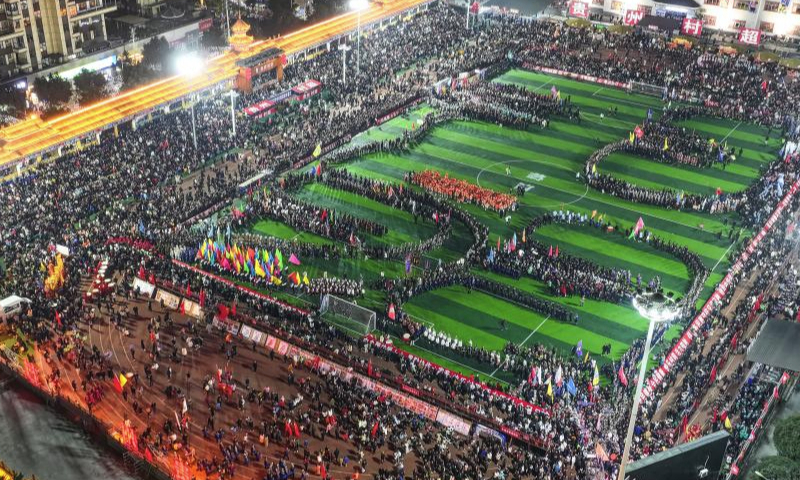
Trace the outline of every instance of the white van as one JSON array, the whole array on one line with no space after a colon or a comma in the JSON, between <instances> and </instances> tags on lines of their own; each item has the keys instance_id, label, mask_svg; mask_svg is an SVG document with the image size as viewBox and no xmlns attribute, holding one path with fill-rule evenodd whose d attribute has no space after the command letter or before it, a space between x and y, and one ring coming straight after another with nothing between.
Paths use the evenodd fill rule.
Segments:
<instances>
[{"instance_id":1,"label":"white van","mask_svg":"<svg viewBox=\"0 0 800 480\"><path fill-rule=\"evenodd\" d=\"M4 321L19 314L23 311L25 304L30 304L31 300L16 295L12 295L4 299L0 300L0 321Z\"/></svg>"}]
</instances>

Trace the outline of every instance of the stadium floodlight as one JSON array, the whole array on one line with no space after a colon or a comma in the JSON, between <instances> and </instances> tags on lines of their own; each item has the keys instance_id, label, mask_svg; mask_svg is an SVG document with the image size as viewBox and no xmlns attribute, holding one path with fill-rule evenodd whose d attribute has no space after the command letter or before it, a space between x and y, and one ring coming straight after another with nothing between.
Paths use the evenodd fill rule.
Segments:
<instances>
[{"instance_id":1,"label":"stadium floodlight","mask_svg":"<svg viewBox=\"0 0 800 480\"><path fill-rule=\"evenodd\" d=\"M625 480L625 471L629 460L632 441L644 383L651 346L656 324L671 322L677 317L678 313L667 301L661 302L636 298L633 302L638 311L649 321L649 325L644 347L644 352L641 361L628 427L617 480Z\"/></svg>"},{"instance_id":2,"label":"stadium floodlight","mask_svg":"<svg viewBox=\"0 0 800 480\"><path fill-rule=\"evenodd\" d=\"M755 472L754 470L754 474L758 477L764 480L770 480L770 479L766 477L760 472L756 470Z\"/></svg>"},{"instance_id":3,"label":"stadium floodlight","mask_svg":"<svg viewBox=\"0 0 800 480\"><path fill-rule=\"evenodd\" d=\"M174 61L175 69L179 75L189 78L195 77L201 74L205 71L205 64L203 58L193 51L178 55ZM194 105L196 102L196 93L192 95L191 106L192 130L193 142L195 150L197 150L196 123L194 109Z\"/></svg>"},{"instance_id":4,"label":"stadium floodlight","mask_svg":"<svg viewBox=\"0 0 800 480\"><path fill-rule=\"evenodd\" d=\"M356 70L357 77L360 73L360 51L361 29L361 12L369 8L369 0L350 0L349 7L352 11L356 11L358 13L357 18L357 66L356 64L357 72Z\"/></svg>"}]
</instances>

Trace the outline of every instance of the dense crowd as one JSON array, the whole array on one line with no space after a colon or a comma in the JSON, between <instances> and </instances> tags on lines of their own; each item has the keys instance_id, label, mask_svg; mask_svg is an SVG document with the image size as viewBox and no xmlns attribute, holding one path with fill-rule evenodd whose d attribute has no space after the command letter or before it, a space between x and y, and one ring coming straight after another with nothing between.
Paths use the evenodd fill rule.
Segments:
<instances>
[{"instance_id":1,"label":"dense crowd","mask_svg":"<svg viewBox=\"0 0 800 480\"><path fill-rule=\"evenodd\" d=\"M261 171L277 173L314 158L317 146L325 146L324 161L338 164L363 153L401 151L411 147L441 120L475 118L521 128L546 126L555 115L580 122L580 109L565 98L487 83L495 65L548 66L625 82L643 82L665 87L665 99L696 101L704 106L668 110L659 122L644 124L644 138L613 143L592 154L584 174L592 187L636 202L713 212L738 211L746 228L762 224L797 175L794 156L766 166L759 181L744 192L709 196L643 189L594 171L600 160L615 151L700 166L733 160L734 153L669 124L690 115L707 114L760 122L796 136L796 122L789 114L800 93L797 82L777 63L671 48L667 39L637 31L627 35L509 17L482 18L469 30L463 29L463 14L438 4L412 20L387 26L385 34L366 37L361 48L361 72L348 65L346 82L340 56L334 51L288 65L283 83L271 82L238 100L246 106L311 77L325 84L325 94L290 105L264 123L240 117L235 136L223 91L210 91L195 105L198 139L195 148L189 111L180 108L100 136L98 145L73 146L58 158L0 186L2 262L1 292L30 298L31 308L11 322L55 358L80 370L82 384L72 386L90 409L106 403L115 360L74 333L104 321L123 331L125 320L142 316L128 310L122 299L136 296L128 286L140 265L159 281L203 291L206 305L236 304L257 323L362 372L371 358L381 359L388 381L394 377L497 433L502 427L543 441L538 449L517 441L512 448L491 437L459 435L381 399L374 391L313 368L278 380L299 395L287 400L269 390L270 385L252 385L243 372L203 372L205 385L221 382L238 386L231 398L209 393L206 406L191 406L205 423L204 440L215 443L220 453L198 460L199 468L230 478L239 470L262 463L257 475L270 480L308 473L311 465L347 467L344 454L302 444L304 436L325 442L327 434L360 453L348 468L359 474L372 468L362 451L391 455L375 474L376 479L587 478L598 470L614 475L615 462L589 462L598 442L609 452L619 453L631 395L618 380L600 389L594 380L598 371L615 380L620 370L631 374L643 353L642 340L625 352L608 352L606 361L588 361L577 344L570 359L542 345L507 345L502 353L476 347L456 335L428 329L403 312L402 304L413 296L453 284L495 295L566 323L579 321L575 310L471 273L471 268L485 261L487 268L516 278L528 274L549 284L553 294L620 302L638 289L658 289L659 279L634 279L630 271L602 267L533 240L535 230L549 221L608 230L609 223L571 212L556 212L535 219L524 231L528 241L494 250L487 246L487 228L460 207L404 184L377 181L326 166L316 175L269 176L245 192L246 208L207 222L213 227L234 225L228 239L275 247L286 243L241 232L248 223L262 216L339 241L336 247L292 242L292 250L312 258L367 255L373 258L409 258L441 246L456 221L466 226L472 238L462 258L416 274L384 281L388 304L396 305L398 321L414 337L524 379L512 391L526 402L545 405L550 414L532 414L529 407L480 384L366 341L352 339L286 304L243 294L233 284L198 275L171 262L167 254L177 247L178 258L205 237L206 224L193 230L194 219L242 195L240 184ZM180 362L178 339L203 337L229 360L237 357L237 342L163 311L147 314L147 340L129 350L140 369L123 401L150 426L139 433L143 443L161 452L196 441L171 420L154 422L157 397L175 404L186 395L170 373ZM718 311L707 328L711 349L697 341L673 371L684 372L679 397L663 419L653 420L661 393L675 383L674 373L644 406L636 440L635 457L674 445L676 428L697 409L723 359L747 347L742 337L754 296L727 316ZM368 241L388 234L384 223L298 200L296 191L307 182L317 182L398 208L433 226L434 236L411 245L389 246ZM735 453L769 391L755 374L738 389L732 387L748 375L737 370L720 397L712 428L725 428L732 417L738 440L729 448ZM421 99L427 99L440 110L398 139L338 149L357 133ZM746 264L720 305L728 305L739 281L756 271L756 291L769 285L781 271L774 264L790 250L779 224ZM636 239L681 259L694 279L685 303L693 306L708 273L697 256L685 248L654 238L645 228ZM81 278L95 272L99 259L108 259L119 281L112 297L84 304ZM318 278L305 287L305 293L360 297L365 286L359 278ZM43 291L44 266L55 254L57 243L70 249L64 284L54 296ZM434 82L485 67L488 73L466 85L449 82L446 94L435 93ZM219 409L238 411L234 425L214 424ZM270 458L261 437L281 446L287 458ZM147 388L156 378L169 387L161 391ZM473 188L465 185L452 195L462 197ZM108 243L109 236L131 241ZM305 368L286 358L298 372Z\"/></svg>"}]
</instances>

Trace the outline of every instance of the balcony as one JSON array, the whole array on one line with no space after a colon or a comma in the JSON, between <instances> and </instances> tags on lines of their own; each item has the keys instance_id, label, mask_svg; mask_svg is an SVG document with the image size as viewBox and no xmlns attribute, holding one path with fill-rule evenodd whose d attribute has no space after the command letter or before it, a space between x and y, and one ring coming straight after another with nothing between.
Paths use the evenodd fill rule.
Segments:
<instances>
[{"instance_id":1,"label":"balcony","mask_svg":"<svg viewBox=\"0 0 800 480\"><path fill-rule=\"evenodd\" d=\"M102 14L107 14L116 11L117 8L116 5L99 5L99 6L79 11L74 15L73 14L70 18L71 21L80 20L93 17L94 16Z\"/></svg>"}]
</instances>

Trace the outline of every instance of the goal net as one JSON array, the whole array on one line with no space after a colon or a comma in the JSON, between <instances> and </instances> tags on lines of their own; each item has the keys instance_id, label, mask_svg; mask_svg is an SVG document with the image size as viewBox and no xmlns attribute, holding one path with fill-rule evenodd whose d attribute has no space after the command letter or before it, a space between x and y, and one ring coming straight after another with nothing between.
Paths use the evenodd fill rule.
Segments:
<instances>
[{"instance_id":1,"label":"goal net","mask_svg":"<svg viewBox=\"0 0 800 480\"><path fill-rule=\"evenodd\" d=\"M330 294L326 294L322 296L320 308L321 318L348 330L364 335L376 329L376 312Z\"/></svg>"},{"instance_id":2,"label":"goal net","mask_svg":"<svg viewBox=\"0 0 800 480\"><path fill-rule=\"evenodd\" d=\"M630 82L630 88L631 92L641 93L652 96L663 97L665 92L665 87L656 85L632 81L634 82Z\"/></svg>"}]
</instances>

